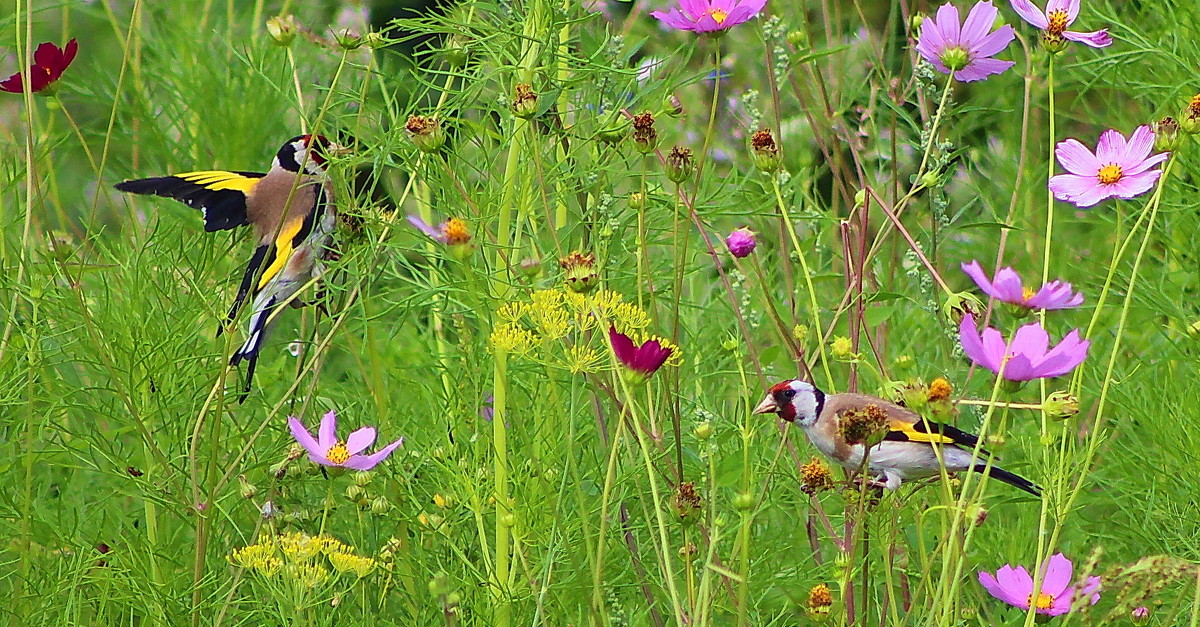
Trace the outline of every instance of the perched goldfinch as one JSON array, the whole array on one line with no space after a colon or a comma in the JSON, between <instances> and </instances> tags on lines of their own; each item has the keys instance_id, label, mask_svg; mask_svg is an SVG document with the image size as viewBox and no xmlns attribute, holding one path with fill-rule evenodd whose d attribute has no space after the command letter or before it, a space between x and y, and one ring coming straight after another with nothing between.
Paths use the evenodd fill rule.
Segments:
<instances>
[{"instance_id":1,"label":"perched goldfinch","mask_svg":"<svg viewBox=\"0 0 1200 627\"><path fill-rule=\"evenodd\" d=\"M250 390L258 356L273 312L321 271L320 262L330 250L336 219L331 191L325 172L326 159L335 146L321 135L301 135L281 146L268 173L211 170L190 172L162 177L125 181L114 186L120 191L173 198L201 211L207 232L231 229L247 224L252 226L257 247L249 262L225 324L234 321L249 297L253 296L248 336L245 342L231 357L230 364L235 366L244 360L248 363L243 401ZM293 306L304 306L299 301L291 301Z\"/></svg>"},{"instance_id":2,"label":"perched goldfinch","mask_svg":"<svg viewBox=\"0 0 1200 627\"><path fill-rule=\"evenodd\" d=\"M932 443L940 444L940 454L947 470L953 472L973 469L1036 496L1041 496L1038 487L1031 481L993 465L989 469L984 458L971 461L972 451L978 442L978 437L952 426L928 421L908 409L874 396L852 393L826 395L810 383L799 380L787 380L774 385L753 412L757 414L775 413L785 420L798 424L811 442L821 453L847 469L859 470L867 447L863 441L852 445L847 439L847 421L854 420L868 426L857 430L861 433L877 426L883 438L871 447L868 456L868 470L881 485L894 490L906 479L927 477L939 474L939 462Z\"/></svg>"}]
</instances>

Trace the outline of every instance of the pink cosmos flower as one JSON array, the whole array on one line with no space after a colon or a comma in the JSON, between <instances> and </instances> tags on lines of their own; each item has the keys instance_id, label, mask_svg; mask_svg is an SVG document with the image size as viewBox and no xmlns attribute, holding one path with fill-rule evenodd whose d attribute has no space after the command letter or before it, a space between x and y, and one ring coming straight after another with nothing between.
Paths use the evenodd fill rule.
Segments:
<instances>
[{"instance_id":1,"label":"pink cosmos flower","mask_svg":"<svg viewBox=\"0 0 1200 627\"><path fill-rule=\"evenodd\" d=\"M1033 577L1024 567L1013 568L1009 565L1002 566L994 575L982 570L977 575L981 584L992 596L1012 606L1027 611L1032 603L1037 614L1056 616L1070 612L1075 598L1090 598L1090 604L1098 603L1101 580L1098 576L1089 577L1082 586L1071 586L1073 566L1070 560L1060 553L1050 557L1043 569L1041 590L1035 594L1033 590Z\"/></svg>"},{"instance_id":2,"label":"pink cosmos flower","mask_svg":"<svg viewBox=\"0 0 1200 627\"><path fill-rule=\"evenodd\" d=\"M31 93L41 92L58 80L73 61L78 51L78 44L76 39L72 39L61 49L53 43L47 42L40 44L34 52L33 57L34 62L29 71ZM0 82L0 91L12 93L23 93L23 78L20 71Z\"/></svg>"},{"instance_id":3,"label":"pink cosmos flower","mask_svg":"<svg viewBox=\"0 0 1200 627\"><path fill-rule=\"evenodd\" d=\"M747 21L754 17L765 7L767 0L677 0L678 6L672 8L668 11L652 11L651 15L664 24L676 29L702 33L722 32Z\"/></svg>"},{"instance_id":4,"label":"pink cosmos flower","mask_svg":"<svg viewBox=\"0 0 1200 627\"><path fill-rule=\"evenodd\" d=\"M990 327L984 329L981 336L972 315L965 315L960 325L960 342L965 353L974 363L1002 375L1004 379L1012 381L1028 381L1033 379L1057 377L1069 373L1085 359L1090 341L1080 339L1078 329L1071 331L1054 349L1049 349L1049 335L1039 322L1030 323L1019 328L1010 342L1006 344L1000 332Z\"/></svg>"},{"instance_id":5,"label":"pink cosmos flower","mask_svg":"<svg viewBox=\"0 0 1200 627\"><path fill-rule=\"evenodd\" d=\"M1080 7L1080 0L1048 0L1044 14L1030 0L1010 0L1011 6L1025 21L1042 30L1051 38L1061 38L1082 43L1095 48L1108 47L1113 41L1106 29L1092 32L1078 32L1065 30L1077 19Z\"/></svg>"},{"instance_id":6,"label":"pink cosmos flower","mask_svg":"<svg viewBox=\"0 0 1200 627\"><path fill-rule=\"evenodd\" d=\"M956 80L967 82L981 80L991 75L1002 73L1015 64L1011 61L1002 61L991 57L1003 50L1015 37L1011 26L1004 25L994 31L991 30L999 11L989 2L978 2L970 11L964 23L960 25L958 9L950 4L941 5L936 16L923 20L916 48L917 52L940 72L953 75Z\"/></svg>"},{"instance_id":7,"label":"pink cosmos flower","mask_svg":"<svg viewBox=\"0 0 1200 627\"><path fill-rule=\"evenodd\" d=\"M746 227L742 227L731 232L727 237L725 242L730 252L734 257L743 258L751 254L755 249L757 244L755 234Z\"/></svg>"},{"instance_id":8,"label":"pink cosmos flower","mask_svg":"<svg viewBox=\"0 0 1200 627\"><path fill-rule=\"evenodd\" d=\"M1118 131L1110 129L1101 134L1094 154L1078 140L1068 139L1057 144L1056 153L1059 163L1070 173L1053 176L1049 180L1049 188L1057 199L1069 202L1079 207L1090 207L1109 197L1132 198L1151 189L1161 174L1161 170L1151 168L1169 157L1166 152L1151 156L1155 138L1153 130L1147 125L1142 125L1135 130L1128 140Z\"/></svg>"},{"instance_id":9,"label":"pink cosmos flower","mask_svg":"<svg viewBox=\"0 0 1200 627\"><path fill-rule=\"evenodd\" d=\"M372 454L366 455L359 454L372 445L376 438L376 430L372 427L363 427L349 434L345 440L341 440L336 437L336 412L330 411L322 417L316 439L296 417L289 417L288 422L292 435L304 448L313 462L325 466L346 468L363 471L371 469L382 461L404 442L402 437Z\"/></svg>"},{"instance_id":10,"label":"pink cosmos flower","mask_svg":"<svg viewBox=\"0 0 1200 627\"><path fill-rule=\"evenodd\" d=\"M1075 307L1083 304L1083 294L1072 292L1072 284L1058 280L1046 284L1037 291L1024 287L1019 275L1010 267L1004 267L996 272L994 279L989 280L978 261L961 264L962 270L988 295L1000 301L1032 309L1056 310Z\"/></svg>"},{"instance_id":11,"label":"pink cosmos flower","mask_svg":"<svg viewBox=\"0 0 1200 627\"><path fill-rule=\"evenodd\" d=\"M636 346L630 337L617 331L615 326L610 326L609 334L610 342L615 355L620 363L635 374L647 378L661 368L670 357L673 351L669 346L664 346L659 340L654 339L643 342L640 346Z\"/></svg>"}]
</instances>

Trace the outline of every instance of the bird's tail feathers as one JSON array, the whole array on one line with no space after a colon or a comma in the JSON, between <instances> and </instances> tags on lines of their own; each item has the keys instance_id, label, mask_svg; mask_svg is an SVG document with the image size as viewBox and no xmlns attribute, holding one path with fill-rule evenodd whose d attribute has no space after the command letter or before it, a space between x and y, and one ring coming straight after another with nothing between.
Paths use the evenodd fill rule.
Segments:
<instances>
[{"instance_id":1,"label":"bird's tail feathers","mask_svg":"<svg viewBox=\"0 0 1200 627\"><path fill-rule=\"evenodd\" d=\"M232 354L230 361L230 366L236 366L244 360L248 363L244 390L239 398L239 403L244 402L250 392L258 357L264 342L267 324L278 303L277 295L272 295L256 308L250 319L248 338L243 345Z\"/></svg>"},{"instance_id":2,"label":"bird's tail feathers","mask_svg":"<svg viewBox=\"0 0 1200 627\"><path fill-rule=\"evenodd\" d=\"M976 471L987 474L993 478L1024 491L1036 497L1041 497L1041 488L1031 481L1025 478L996 466L989 467L984 463L978 463L975 467Z\"/></svg>"}]
</instances>

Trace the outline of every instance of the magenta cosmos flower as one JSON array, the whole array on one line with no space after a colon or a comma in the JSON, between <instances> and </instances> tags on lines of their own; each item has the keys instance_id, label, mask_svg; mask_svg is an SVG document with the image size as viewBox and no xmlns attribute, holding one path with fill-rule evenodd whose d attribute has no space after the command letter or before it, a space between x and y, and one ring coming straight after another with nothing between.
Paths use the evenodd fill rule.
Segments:
<instances>
[{"instance_id":1,"label":"magenta cosmos flower","mask_svg":"<svg viewBox=\"0 0 1200 627\"><path fill-rule=\"evenodd\" d=\"M336 412L330 411L322 417L316 439L296 417L289 417L288 422L292 435L308 453L310 459L317 464L332 467L339 467L363 471L371 469L382 461L404 442L402 437L374 453L367 455L359 454L372 445L376 438L376 430L372 427L363 427L350 433L344 441L336 437Z\"/></svg>"},{"instance_id":2,"label":"magenta cosmos flower","mask_svg":"<svg viewBox=\"0 0 1200 627\"><path fill-rule=\"evenodd\" d=\"M672 354L674 350L669 346L665 346L659 339L653 339L643 342L640 346L636 346L630 337L617 331L615 326L610 326L609 334L610 342L615 355L620 363L631 372L642 377L649 377L662 367Z\"/></svg>"},{"instance_id":3,"label":"magenta cosmos flower","mask_svg":"<svg viewBox=\"0 0 1200 627\"><path fill-rule=\"evenodd\" d=\"M1030 288L1025 288L1019 275L1010 267L1004 267L997 271L994 278L990 281L977 260L961 265L963 271L988 295L1002 302L1033 309L1055 310L1076 307L1083 303L1083 294L1072 292L1072 284L1057 280L1045 284L1035 292Z\"/></svg>"},{"instance_id":4,"label":"magenta cosmos flower","mask_svg":"<svg viewBox=\"0 0 1200 627\"><path fill-rule=\"evenodd\" d=\"M978 2L970 11L964 23L960 25L958 9L950 4L941 5L936 16L923 20L916 48L917 52L940 72L953 75L956 80L967 82L981 80L991 75L1001 73L1013 66L1014 62L991 58L1004 49L1015 37L1011 26L1005 25L991 31L999 11L989 2Z\"/></svg>"},{"instance_id":5,"label":"magenta cosmos flower","mask_svg":"<svg viewBox=\"0 0 1200 627\"><path fill-rule=\"evenodd\" d=\"M1038 321L1019 327L1010 343L1006 344L1000 332L990 327L984 329L981 336L972 315L965 315L960 325L960 342L965 353L974 363L999 374L1003 368L1002 378L1012 381L1028 381L1033 379L1057 377L1069 373L1085 359L1090 342L1079 338L1079 329L1073 330L1053 349L1049 349L1049 335Z\"/></svg>"},{"instance_id":6,"label":"magenta cosmos flower","mask_svg":"<svg viewBox=\"0 0 1200 627\"><path fill-rule=\"evenodd\" d=\"M1106 29L1090 32L1079 32L1066 30L1077 18L1080 7L1080 0L1048 0L1045 11L1040 11L1030 0L1010 0L1012 8L1028 23L1046 32L1047 36L1053 39L1061 38L1082 43L1095 48L1107 47L1113 42Z\"/></svg>"},{"instance_id":7,"label":"magenta cosmos flower","mask_svg":"<svg viewBox=\"0 0 1200 627\"><path fill-rule=\"evenodd\" d=\"M652 11L651 15L664 24L676 29L702 33L722 32L747 21L755 16L765 7L767 0L677 0L678 5L667 11Z\"/></svg>"},{"instance_id":8,"label":"magenta cosmos flower","mask_svg":"<svg viewBox=\"0 0 1200 627\"><path fill-rule=\"evenodd\" d=\"M1150 156L1154 144L1155 136L1150 126L1142 125L1135 130L1128 140L1118 131L1110 129L1101 134L1094 154L1078 140L1068 139L1057 144L1056 153L1059 163L1070 173L1053 176L1049 180L1049 188L1057 199L1069 202L1079 207L1090 207L1109 197L1128 199L1150 190L1161 176L1161 170L1152 168L1168 158L1167 152Z\"/></svg>"},{"instance_id":9,"label":"magenta cosmos flower","mask_svg":"<svg viewBox=\"0 0 1200 627\"><path fill-rule=\"evenodd\" d=\"M727 247L732 255L737 258L744 258L751 254L755 249L757 244L755 234L746 227L742 227L731 232L727 237L725 241Z\"/></svg>"},{"instance_id":10,"label":"magenta cosmos flower","mask_svg":"<svg viewBox=\"0 0 1200 627\"><path fill-rule=\"evenodd\" d=\"M1076 598L1083 599L1090 597L1090 604L1096 604L1100 597L1099 590L1101 583L1100 577L1092 576L1081 586L1072 586L1073 563L1060 553L1051 556L1043 569L1041 590L1035 594L1033 588L1033 577L1024 567L1013 568L1009 565L1002 566L994 575L982 570L977 575L981 584L992 596L1008 604L1027 611L1032 603L1036 609L1036 613L1051 616L1056 616L1070 612Z\"/></svg>"},{"instance_id":11,"label":"magenta cosmos flower","mask_svg":"<svg viewBox=\"0 0 1200 627\"><path fill-rule=\"evenodd\" d=\"M36 93L45 89L58 80L77 55L78 45L76 39L72 39L62 48L48 42L40 44L36 49L33 56L34 64L29 68L30 86L30 91ZM15 93L23 93L23 77L19 72L0 82L0 91Z\"/></svg>"}]
</instances>

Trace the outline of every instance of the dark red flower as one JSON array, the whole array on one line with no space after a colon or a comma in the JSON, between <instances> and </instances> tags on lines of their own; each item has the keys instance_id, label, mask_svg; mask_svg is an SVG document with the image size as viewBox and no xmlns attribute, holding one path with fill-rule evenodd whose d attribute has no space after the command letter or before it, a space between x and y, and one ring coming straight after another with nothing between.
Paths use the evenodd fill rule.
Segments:
<instances>
[{"instance_id":1,"label":"dark red flower","mask_svg":"<svg viewBox=\"0 0 1200 627\"><path fill-rule=\"evenodd\" d=\"M62 49L51 43L47 42L39 45L33 55L34 62L29 71L31 86L30 91L35 93L43 90L59 79L74 59L78 50L78 45L76 39L71 39ZM0 83L0 90L12 93L22 93L23 89L22 75L18 72Z\"/></svg>"},{"instance_id":2,"label":"dark red flower","mask_svg":"<svg viewBox=\"0 0 1200 627\"><path fill-rule=\"evenodd\" d=\"M640 347L635 346L633 340L628 336L617 331L614 326L610 326L609 334L611 346L618 360L628 369L643 376L648 377L657 371L670 357L672 353L672 348L665 346L656 338L642 343Z\"/></svg>"}]
</instances>

